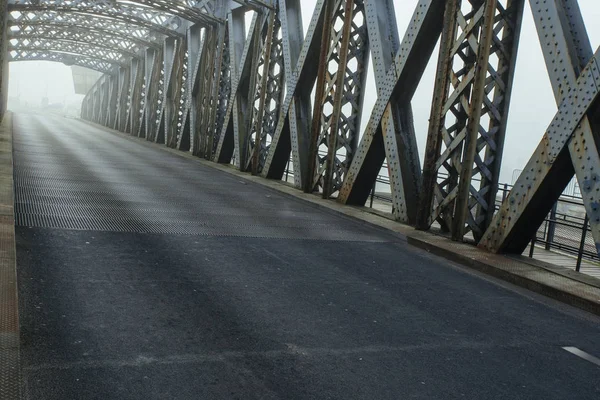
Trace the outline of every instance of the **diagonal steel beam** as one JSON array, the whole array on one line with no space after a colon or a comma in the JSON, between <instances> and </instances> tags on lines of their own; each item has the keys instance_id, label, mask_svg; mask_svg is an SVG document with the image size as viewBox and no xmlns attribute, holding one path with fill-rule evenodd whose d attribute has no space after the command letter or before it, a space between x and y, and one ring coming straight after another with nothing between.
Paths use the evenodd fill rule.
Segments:
<instances>
[{"instance_id":1,"label":"diagonal steel beam","mask_svg":"<svg viewBox=\"0 0 600 400\"><path fill-rule=\"evenodd\" d=\"M399 39L387 40L393 28L389 15L393 15L393 5L388 2L366 2L370 38L373 43L373 57L378 96L365 131L340 192L339 201L346 204L364 205L381 169L383 163L387 158L395 219L412 224L416 216L418 191L420 176L420 166L414 131L412 125L412 112L410 103L429 60L441 31L445 2L441 0L420 0L415 9L411 22L401 43L397 45L392 44ZM387 21L387 27L378 32L379 21Z\"/></svg>"},{"instance_id":2,"label":"diagonal steel beam","mask_svg":"<svg viewBox=\"0 0 600 400\"><path fill-rule=\"evenodd\" d=\"M530 2L556 100L560 105L557 113L533 155L478 245L495 252L522 253L543 220L575 174L582 190L583 200L596 246L600 251L600 177L596 171L600 163L600 158L597 135L593 126L591 116L596 116L598 111L594 105L600 87L599 56L598 51L592 56L589 42L577 3L573 0L565 1L554 0L541 3L537 1Z\"/></svg>"},{"instance_id":3,"label":"diagonal steel beam","mask_svg":"<svg viewBox=\"0 0 600 400\"><path fill-rule=\"evenodd\" d=\"M281 108L276 130L261 175L270 179L282 179L291 151L293 163L295 187L300 188L305 187L308 177L308 157L309 143L308 139L309 125L311 118L311 92L317 78L319 64L312 61L319 58L321 43L325 32L324 27L327 16L326 5L330 2L323 0L317 1L305 40L302 34L302 24L298 0L280 0L281 15L286 83L287 91Z\"/></svg>"}]
</instances>

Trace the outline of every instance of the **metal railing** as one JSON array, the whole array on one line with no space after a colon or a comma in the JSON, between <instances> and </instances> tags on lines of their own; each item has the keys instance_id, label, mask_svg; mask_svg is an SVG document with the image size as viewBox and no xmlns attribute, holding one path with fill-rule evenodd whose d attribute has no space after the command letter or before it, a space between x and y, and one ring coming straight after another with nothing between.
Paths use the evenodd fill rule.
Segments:
<instances>
[{"instance_id":1,"label":"metal railing","mask_svg":"<svg viewBox=\"0 0 600 400\"><path fill-rule=\"evenodd\" d=\"M568 188L541 224L530 244L529 253L530 257L534 256L536 245L548 250L553 250L572 255L577 257L576 270L580 270L582 259L600 263L600 259L590 230L589 223L581 197L577 196L578 192L576 183ZM392 207L391 195L387 193L390 184L389 177L383 174L379 174L368 201L368 207L373 208L376 201L380 203L388 203ZM508 195L513 186L508 184L501 184L496 198L496 211ZM387 169L384 164L382 170ZM445 178L440 175L440 179Z\"/></svg>"},{"instance_id":2,"label":"metal railing","mask_svg":"<svg viewBox=\"0 0 600 400\"><path fill-rule=\"evenodd\" d=\"M553 250L572 255L577 257L576 270L580 270L582 260L588 260L594 262L600 262L599 256L592 236L584 206L575 181L575 183L570 184L538 229L530 244L529 251L529 257L534 256L536 246L542 247L546 250ZM376 201L379 207L388 205L390 212L393 212L392 198L390 192L390 182L388 174L379 173L368 200L368 208L375 208ZM508 195L513 186L509 184L500 184L496 198L496 212ZM293 162L290 158L286 168L283 180L287 182L293 179ZM387 165L383 164L381 171L387 170ZM446 178L440 174L439 179Z\"/></svg>"}]
</instances>

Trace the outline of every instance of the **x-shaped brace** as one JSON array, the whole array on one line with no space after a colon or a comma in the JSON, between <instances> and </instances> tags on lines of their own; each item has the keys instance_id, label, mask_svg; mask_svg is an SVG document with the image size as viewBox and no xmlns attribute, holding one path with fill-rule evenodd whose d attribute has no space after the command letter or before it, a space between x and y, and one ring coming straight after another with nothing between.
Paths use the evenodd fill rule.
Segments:
<instances>
[{"instance_id":1,"label":"x-shaped brace","mask_svg":"<svg viewBox=\"0 0 600 400\"><path fill-rule=\"evenodd\" d=\"M600 49L593 55L576 0L558 0L542 2L531 0L531 6L552 84L559 109L533 155L480 242L480 246L496 252L502 251L519 253L523 251L554 203L565 188L575 172L582 191L583 200L597 248L600 241L600 157L594 132L589 117L596 112L595 102L600 92Z\"/></svg>"}]
</instances>

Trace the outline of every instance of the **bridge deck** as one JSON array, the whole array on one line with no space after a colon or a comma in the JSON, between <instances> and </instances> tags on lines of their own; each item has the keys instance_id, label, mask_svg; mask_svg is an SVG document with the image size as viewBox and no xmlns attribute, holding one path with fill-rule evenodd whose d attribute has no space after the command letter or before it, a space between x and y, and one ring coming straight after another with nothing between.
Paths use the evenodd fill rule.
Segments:
<instances>
[{"instance_id":1,"label":"bridge deck","mask_svg":"<svg viewBox=\"0 0 600 400\"><path fill-rule=\"evenodd\" d=\"M21 114L14 118L17 233L23 371L28 399L38 399L474 399L599 399L600 393L599 367L560 348L571 345L593 354L600 354L600 323L593 317L464 271L440 259L408 246L402 238L317 208L170 153L110 134L74 120Z\"/></svg>"}]
</instances>

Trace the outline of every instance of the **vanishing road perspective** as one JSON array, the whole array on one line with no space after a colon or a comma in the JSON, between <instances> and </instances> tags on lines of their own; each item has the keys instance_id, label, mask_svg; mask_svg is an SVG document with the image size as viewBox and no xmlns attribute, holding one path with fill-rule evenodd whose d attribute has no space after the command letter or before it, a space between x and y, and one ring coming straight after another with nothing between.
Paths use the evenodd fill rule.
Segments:
<instances>
[{"instance_id":1,"label":"vanishing road perspective","mask_svg":"<svg viewBox=\"0 0 600 400\"><path fill-rule=\"evenodd\" d=\"M0 45L0 400L227 400L231 399L450 400L600 400L600 47L600 6L596 0L157 0L9 0L1 4Z\"/></svg>"},{"instance_id":2,"label":"vanishing road perspective","mask_svg":"<svg viewBox=\"0 0 600 400\"><path fill-rule=\"evenodd\" d=\"M15 209L21 328L21 361L26 396L31 399L449 399L597 399L600 394L599 367L562 349L570 346L591 352L600 349L600 319L570 311L468 272L444 260L410 247L403 237L336 213L155 147L69 119L18 114L14 118Z\"/></svg>"}]
</instances>

